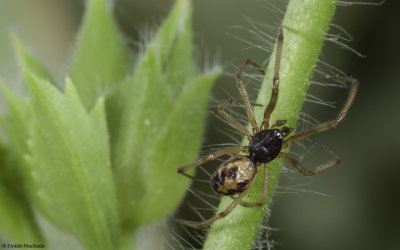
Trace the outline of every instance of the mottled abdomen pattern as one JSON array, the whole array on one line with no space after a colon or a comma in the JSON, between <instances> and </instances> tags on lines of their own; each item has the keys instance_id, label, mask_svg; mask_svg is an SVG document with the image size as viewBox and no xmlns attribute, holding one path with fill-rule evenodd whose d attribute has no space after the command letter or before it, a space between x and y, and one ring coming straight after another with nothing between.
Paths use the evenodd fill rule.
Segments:
<instances>
[{"instance_id":1,"label":"mottled abdomen pattern","mask_svg":"<svg viewBox=\"0 0 400 250\"><path fill-rule=\"evenodd\" d=\"M231 195L242 192L247 189L251 181L257 172L257 169L253 162L246 156L237 155L232 157L223 163L216 171L213 175L212 180L212 185L215 191L218 193L226 195Z\"/></svg>"}]
</instances>

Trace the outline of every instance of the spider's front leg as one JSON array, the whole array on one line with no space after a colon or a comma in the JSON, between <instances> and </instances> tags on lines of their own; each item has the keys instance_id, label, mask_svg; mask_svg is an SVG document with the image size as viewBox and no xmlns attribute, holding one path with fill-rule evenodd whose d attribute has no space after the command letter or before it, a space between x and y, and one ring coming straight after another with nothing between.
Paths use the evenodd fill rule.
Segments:
<instances>
[{"instance_id":1,"label":"spider's front leg","mask_svg":"<svg viewBox=\"0 0 400 250\"><path fill-rule=\"evenodd\" d=\"M272 90L270 100L264 112L264 117L262 123L260 127L261 130L265 130L269 128L270 117L272 113L275 108L278 98L279 86L279 79L280 61L282 52L283 42L283 32L281 27L279 30L279 32L277 45L276 54L275 65Z\"/></svg>"},{"instance_id":2,"label":"spider's front leg","mask_svg":"<svg viewBox=\"0 0 400 250\"><path fill-rule=\"evenodd\" d=\"M286 148L290 144L294 142L305 138L317 133L321 132L337 127L341 123L342 123L350 108L355 98L359 84L358 80L352 78L344 77L337 77L327 76L328 79L338 80L342 80L346 82L350 83L351 87L347 100L345 104L335 120L329 121L316 126L305 131L300 132L294 135L287 139L284 143L283 148Z\"/></svg>"},{"instance_id":3,"label":"spider's front leg","mask_svg":"<svg viewBox=\"0 0 400 250\"><path fill-rule=\"evenodd\" d=\"M220 105L218 109L219 115L227 121L238 130L244 134L245 134L248 139L252 138L251 137L251 133L246 129L246 127L239 122L226 112L225 109L228 105L230 105L234 103L242 103L243 105L243 101L234 99L231 99Z\"/></svg>"},{"instance_id":4,"label":"spider's front leg","mask_svg":"<svg viewBox=\"0 0 400 250\"><path fill-rule=\"evenodd\" d=\"M335 120L329 121L316 126L305 131L300 132L290 137L284 142L282 147L283 149L287 147L292 143L299 140L306 138L314 134L328 130L337 127L343 120L347 114L355 98L359 84L357 80L352 78L344 77L337 77L327 76L327 79L342 80L346 82L350 83L351 87L347 100L345 104ZM342 160L333 152L318 144L316 144L320 149L326 152L331 155L334 159L311 170L306 169L301 163L288 153L280 153L278 157L283 158L287 160L299 171L304 175L314 175L326 169L336 165Z\"/></svg>"},{"instance_id":5,"label":"spider's front leg","mask_svg":"<svg viewBox=\"0 0 400 250\"><path fill-rule=\"evenodd\" d=\"M327 162L318 166L313 169L309 170L304 167L300 162L291 155L287 153L283 153L281 152L278 156L279 158L283 158L287 160L300 172L304 175L307 176L311 176L319 173L320 172L336 165L341 161L340 157L338 156L332 151L321 145L317 143L313 143L315 145L325 152L332 156L334 159Z\"/></svg>"},{"instance_id":6,"label":"spider's front leg","mask_svg":"<svg viewBox=\"0 0 400 250\"><path fill-rule=\"evenodd\" d=\"M255 68L263 74L265 74L264 70L261 69L259 65L248 59L241 65L241 66L235 75L236 83L236 85L238 89L242 99L243 103L244 104L247 116L252 127L252 130L253 134L257 133L259 130L256 120L255 121L254 111L251 104L247 91L242 80L241 81L241 76L244 70L247 66L251 66Z\"/></svg>"}]
</instances>

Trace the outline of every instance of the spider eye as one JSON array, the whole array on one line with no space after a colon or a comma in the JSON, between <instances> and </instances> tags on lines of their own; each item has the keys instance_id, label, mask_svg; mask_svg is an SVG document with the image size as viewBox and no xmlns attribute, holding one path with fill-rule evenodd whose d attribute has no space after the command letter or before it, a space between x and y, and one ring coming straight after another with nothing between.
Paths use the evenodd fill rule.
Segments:
<instances>
[{"instance_id":1,"label":"spider eye","mask_svg":"<svg viewBox=\"0 0 400 250\"><path fill-rule=\"evenodd\" d=\"M233 156L222 164L215 172L212 178L212 186L216 192L222 194L227 195L231 195L235 194L240 193L247 189L251 180L252 180L257 172L254 164L249 157L243 156Z\"/></svg>"}]
</instances>

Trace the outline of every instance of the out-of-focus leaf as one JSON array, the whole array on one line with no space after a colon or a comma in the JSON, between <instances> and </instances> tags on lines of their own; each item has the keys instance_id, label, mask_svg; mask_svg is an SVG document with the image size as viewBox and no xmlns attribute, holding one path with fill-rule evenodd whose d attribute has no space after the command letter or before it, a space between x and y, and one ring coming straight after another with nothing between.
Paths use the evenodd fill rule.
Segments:
<instances>
[{"instance_id":1,"label":"out-of-focus leaf","mask_svg":"<svg viewBox=\"0 0 400 250\"><path fill-rule=\"evenodd\" d=\"M149 44L136 69L135 74L120 85L117 90L113 92L107 102L107 115L110 132L113 163L123 224L131 226L137 224L157 221L172 213L177 206L185 191L185 184L189 182L176 173L176 167L197 155L203 130L206 105L210 88L217 73L200 77L195 79L193 65L191 23L191 2L187 0L178 0L169 16L157 32L155 39ZM187 141L176 139L181 137L182 130L191 132L189 145L184 145ZM188 109L177 114L187 104ZM184 143L176 148L176 143ZM150 187L157 183L158 187ZM187 151L182 152L181 147ZM169 189L171 183L175 184ZM150 180L156 175L155 180ZM195 103L195 107L189 107Z\"/></svg>"},{"instance_id":2,"label":"out-of-focus leaf","mask_svg":"<svg viewBox=\"0 0 400 250\"><path fill-rule=\"evenodd\" d=\"M5 83L0 82L0 87L5 98L8 110L8 114L6 115L0 116L0 124L7 136L8 143L18 158L20 162L23 162L23 157L27 152L27 141L29 138L29 129L31 116L29 107L29 103L27 101L11 92Z\"/></svg>"},{"instance_id":3,"label":"out-of-focus leaf","mask_svg":"<svg viewBox=\"0 0 400 250\"><path fill-rule=\"evenodd\" d=\"M112 86L120 81L125 77L132 67L130 53L126 46L107 5L107 0L88 0L84 19L77 40L70 71L70 75L75 85L84 106L88 109L95 103L97 98L107 93Z\"/></svg>"},{"instance_id":4,"label":"out-of-focus leaf","mask_svg":"<svg viewBox=\"0 0 400 250\"><path fill-rule=\"evenodd\" d=\"M1 143L0 146L0 222L0 234L4 236L12 242L21 243L35 243L40 244L44 243L31 211L23 189L24 185L18 167L18 163L11 152L5 148Z\"/></svg>"},{"instance_id":5,"label":"out-of-focus leaf","mask_svg":"<svg viewBox=\"0 0 400 250\"><path fill-rule=\"evenodd\" d=\"M32 72L39 77L47 80L54 84L54 81L52 77L44 67L34 58L30 55L21 42L15 34L10 34L11 38L13 42L20 64L21 68L24 68Z\"/></svg>"},{"instance_id":6,"label":"out-of-focus leaf","mask_svg":"<svg viewBox=\"0 0 400 250\"><path fill-rule=\"evenodd\" d=\"M29 134L31 115L28 101L16 95L10 90L6 84L0 83L2 94L5 98L8 110L7 114L0 116L0 126L5 132L8 149L4 148L1 153L0 160L0 203L0 225L0 229L6 237L16 242L25 243L44 243L43 239L35 222L26 190L26 184L24 181L24 174L26 174L26 169L24 157L28 152L27 142L29 138ZM21 66L50 81L52 80L51 76L25 49L15 35L11 35Z\"/></svg>"},{"instance_id":7,"label":"out-of-focus leaf","mask_svg":"<svg viewBox=\"0 0 400 250\"><path fill-rule=\"evenodd\" d=\"M86 249L115 249L119 239L118 221L116 212L117 206L113 178L110 166L105 119L103 98L99 100L89 115L84 108L72 83L68 80L64 95L46 81L26 72L30 86L31 106L33 118L31 141L29 145L31 156L27 158L30 174L29 187L35 203L42 213L61 229L71 233L76 237Z\"/></svg>"},{"instance_id":8,"label":"out-of-focus leaf","mask_svg":"<svg viewBox=\"0 0 400 250\"><path fill-rule=\"evenodd\" d=\"M192 7L190 0L178 0L169 16L158 30L154 43L155 47L158 51L157 55L164 73L165 72L168 84L170 87L172 95L176 98L181 92L184 85L189 79L193 77L194 71L194 67L191 22Z\"/></svg>"},{"instance_id":9,"label":"out-of-focus leaf","mask_svg":"<svg viewBox=\"0 0 400 250\"><path fill-rule=\"evenodd\" d=\"M124 219L130 221L134 218L135 210L138 206L137 202L143 194L143 163L145 152L151 149L154 138L159 133L159 129L163 127L166 120L172 108L172 101L166 81L162 76L155 57L153 47L150 45L144 58L143 57L133 78L126 81L118 93L110 99L111 103L119 102L123 103L120 110L115 110L118 114L120 121L117 128L111 119L110 126L114 134L111 134L113 150L113 162L120 203L121 214ZM114 113L108 109L108 113ZM126 190L132 190L128 193Z\"/></svg>"},{"instance_id":10,"label":"out-of-focus leaf","mask_svg":"<svg viewBox=\"0 0 400 250\"><path fill-rule=\"evenodd\" d=\"M171 213L183 197L189 184L189 180L176 173L176 168L185 164L197 158L198 150L201 144L206 113L208 96L213 83L220 72L219 70L207 75L203 75L196 78L189 84L185 88L172 109L168 118L153 139L152 143L151 150L147 150L142 161L142 166L144 174L143 178L145 186L144 195L140 203L141 207L139 217L144 222L150 222L159 220Z\"/></svg>"},{"instance_id":11,"label":"out-of-focus leaf","mask_svg":"<svg viewBox=\"0 0 400 250\"><path fill-rule=\"evenodd\" d=\"M29 105L27 101L11 92L5 83L0 82L0 87L5 98L8 109L8 113L0 116L0 123L1 129L5 131L7 147L0 145L0 205L0 231L10 239L15 241L24 242L28 239L32 242L43 243L43 240L32 214L31 206L26 191L26 185L23 180L25 166L24 156L28 153L27 140L29 139L30 113Z\"/></svg>"}]
</instances>

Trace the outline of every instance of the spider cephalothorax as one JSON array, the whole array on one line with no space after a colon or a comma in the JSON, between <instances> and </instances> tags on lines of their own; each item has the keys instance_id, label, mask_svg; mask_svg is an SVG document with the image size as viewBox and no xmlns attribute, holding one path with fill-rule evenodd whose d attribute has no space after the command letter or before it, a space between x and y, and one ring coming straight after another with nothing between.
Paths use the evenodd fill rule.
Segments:
<instances>
[{"instance_id":1,"label":"spider cephalothorax","mask_svg":"<svg viewBox=\"0 0 400 250\"><path fill-rule=\"evenodd\" d=\"M348 111L355 97L358 86L358 81L354 79L345 77L326 77L329 79L341 80L350 83L351 89L347 101L339 114L335 120L329 121L293 135L289 136L293 129L285 126L286 120L278 120L270 127L270 117L276 105L278 99L279 83L279 68L283 42L283 36L281 28L278 38L272 91L270 100L264 111L264 117L259 127L254 116L254 112L248 96L247 92L241 79L241 75L244 69L248 66L254 67L264 74L264 71L256 64L250 60L246 60L235 75L236 83L242 98L241 100L232 99L219 106L219 114L247 137L249 141L249 146L233 146L224 148L208 155L194 162L188 164L177 169L177 172L192 179L193 177L185 173L185 171L226 154L236 154L220 165L213 175L211 180L214 190L219 193L225 195L233 195L237 194L233 201L224 211L219 213L213 217L200 223L195 223L183 220L178 220L186 225L196 228L201 228L208 225L218 219L225 217L238 205L249 207L256 207L264 205L267 197L269 162L277 158L283 158L287 160L298 170L305 175L314 175L339 163L341 159L331 151L318 144L319 148L331 155L334 159L311 170L307 169L291 155L282 151L292 143L310 136L316 133L322 132L333 128L337 126L342 122ZM254 182L255 178L261 167L264 166L263 177L263 188L260 197L260 201L251 203L243 203L242 200ZM225 112L224 107L234 103L240 103L244 105L252 130L251 132L243 125L227 113ZM241 153L246 155L237 155Z\"/></svg>"},{"instance_id":2,"label":"spider cephalothorax","mask_svg":"<svg viewBox=\"0 0 400 250\"><path fill-rule=\"evenodd\" d=\"M266 129L268 130L263 130L257 133L251 137L248 148L249 148L249 158L255 163L267 163L271 161L276 158L279 154L281 150L283 144L284 138L283 132L278 129Z\"/></svg>"}]
</instances>

